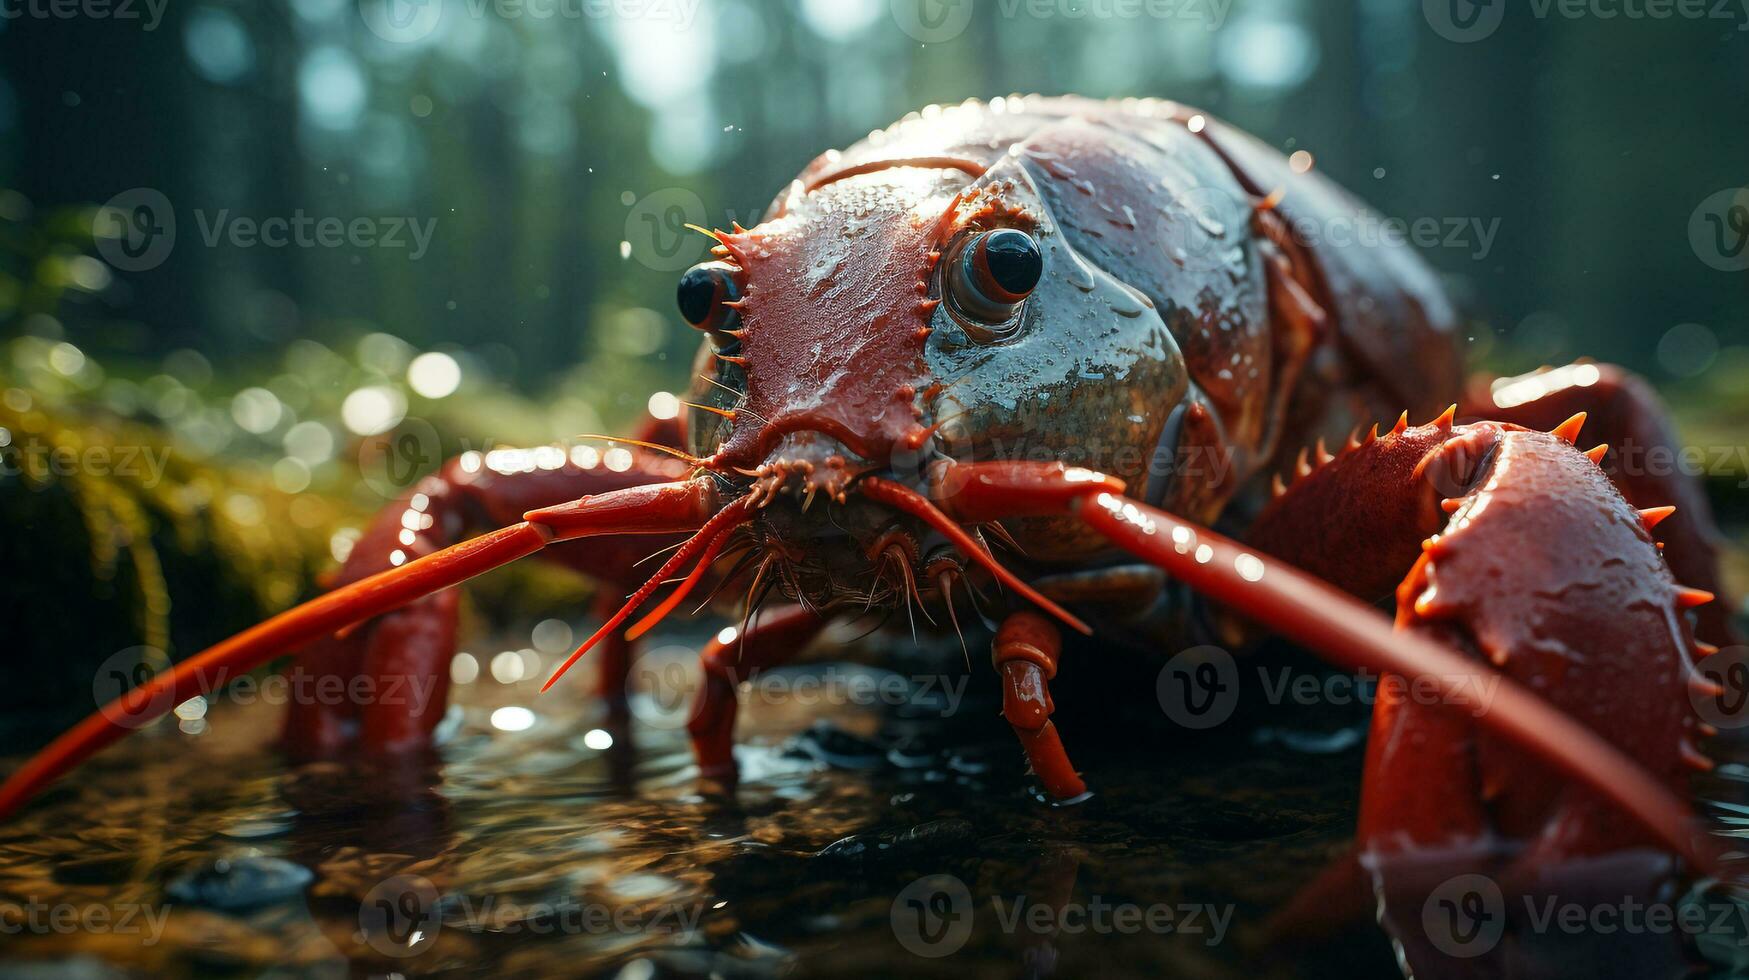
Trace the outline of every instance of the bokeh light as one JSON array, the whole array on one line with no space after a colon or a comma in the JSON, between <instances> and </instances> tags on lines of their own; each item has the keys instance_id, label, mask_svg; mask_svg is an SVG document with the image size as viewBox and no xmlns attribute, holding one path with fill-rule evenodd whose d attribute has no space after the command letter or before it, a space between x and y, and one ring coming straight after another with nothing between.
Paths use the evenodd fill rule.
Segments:
<instances>
[{"instance_id":1,"label":"bokeh light","mask_svg":"<svg viewBox=\"0 0 1749 980\"><path fill-rule=\"evenodd\" d=\"M409 385L418 394L425 398L436 399L444 398L455 392L462 380L462 371L456 360L445 352L428 352L415 357L408 366L407 377Z\"/></svg>"},{"instance_id":2,"label":"bokeh light","mask_svg":"<svg viewBox=\"0 0 1749 980\"><path fill-rule=\"evenodd\" d=\"M406 409L405 397L395 390L384 386L372 386L355 390L346 397L341 407L341 418L348 429L359 435L376 435L387 431L399 423L405 415Z\"/></svg>"}]
</instances>

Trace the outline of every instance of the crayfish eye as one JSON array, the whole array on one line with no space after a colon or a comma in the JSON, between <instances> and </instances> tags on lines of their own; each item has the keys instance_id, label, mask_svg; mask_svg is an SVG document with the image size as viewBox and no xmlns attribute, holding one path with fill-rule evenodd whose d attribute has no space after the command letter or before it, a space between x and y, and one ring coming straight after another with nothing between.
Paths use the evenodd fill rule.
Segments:
<instances>
[{"instance_id":1,"label":"crayfish eye","mask_svg":"<svg viewBox=\"0 0 1749 980\"><path fill-rule=\"evenodd\" d=\"M701 330L718 331L729 327L735 310L725 304L738 298L739 291L731 269L723 263L707 262L692 267L683 274L677 286L676 297L680 313L689 324Z\"/></svg>"},{"instance_id":2,"label":"crayfish eye","mask_svg":"<svg viewBox=\"0 0 1749 980\"><path fill-rule=\"evenodd\" d=\"M969 237L957 250L947 270L949 293L958 311L986 325L999 325L1010 322L1042 278L1043 256L1037 241L1027 233L1014 229L998 229Z\"/></svg>"}]
</instances>

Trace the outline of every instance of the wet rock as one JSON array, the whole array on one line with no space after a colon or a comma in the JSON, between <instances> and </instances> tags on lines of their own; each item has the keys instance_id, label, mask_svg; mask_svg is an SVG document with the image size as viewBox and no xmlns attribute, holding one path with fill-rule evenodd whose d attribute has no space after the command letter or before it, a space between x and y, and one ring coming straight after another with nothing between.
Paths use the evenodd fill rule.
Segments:
<instances>
[{"instance_id":1,"label":"wet rock","mask_svg":"<svg viewBox=\"0 0 1749 980\"><path fill-rule=\"evenodd\" d=\"M963 819L944 819L920 824L898 832L853 835L836 841L816 853L816 858L830 862L861 864L871 861L918 862L930 856L959 846L974 838L974 829L971 822Z\"/></svg>"},{"instance_id":2,"label":"wet rock","mask_svg":"<svg viewBox=\"0 0 1749 980\"><path fill-rule=\"evenodd\" d=\"M1266 727L1258 729L1253 736L1252 743L1261 746L1278 745L1294 752L1315 755L1326 755L1343 753L1360 746L1364 740L1365 731L1363 725L1347 726L1330 731L1313 731L1281 727Z\"/></svg>"},{"instance_id":3,"label":"wet rock","mask_svg":"<svg viewBox=\"0 0 1749 980\"><path fill-rule=\"evenodd\" d=\"M268 839L285 835L291 831L299 814L297 810L285 810L252 818L239 820L228 825L220 832L227 838L238 841L252 841Z\"/></svg>"},{"instance_id":4,"label":"wet rock","mask_svg":"<svg viewBox=\"0 0 1749 980\"><path fill-rule=\"evenodd\" d=\"M887 759L890 764L901 769L915 769L938 765L943 761L943 752L939 746L924 738L916 736L904 736L897 741L887 750Z\"/></svg>"},{"instance_id":5,"label":"wet rock","mask_svg":"<svg viewBox=\"0 0 1749 980\"><path fill-rule=\"evenodd\" d=\"M883 746L874 741L847 733L821 720L804 732L790 739L783 747L782 754L790 758L809 758L836 769L857 770L868 770L882 767L886 763L887 751Z\"/></svg>"},{"instance_id":6,"label":"wet rock","mask_svg":"<svg viewBox=\"0 0 1749 980\"><path fill-rule=\"evenodd\" d=\"M657 968L653 961L647 958L640 958L631 961L624 965L615 976L615 980L654 980L657 973Z\"/></svg>"},{"instance_id":7,"label":"wet rock","mask_svg":"<svg viewBox=\"0 0 1749 980\"><path fill-rule=\"evenodd\" d=\"M210 865L171 881L165 891L177 901L229 912L247 911L278 903L299 895L314 877L311 871L298 864L272 857L245 857L215 860Z\"/></svg>"},{"instance_id":8,"label":"wet rock","mask_svg":"<svg viewBox=\"0 0 1749 980\"><path fill-rule=\"evenodd\" d=\"M763 980L788 974L794 968L795 956L788 950L741 932L721 951L687 949L656 952L649 957L629 962L617 975L616 980L644 980L656 976L707 976L724 980Z\"/></svg>"}]
</instances>

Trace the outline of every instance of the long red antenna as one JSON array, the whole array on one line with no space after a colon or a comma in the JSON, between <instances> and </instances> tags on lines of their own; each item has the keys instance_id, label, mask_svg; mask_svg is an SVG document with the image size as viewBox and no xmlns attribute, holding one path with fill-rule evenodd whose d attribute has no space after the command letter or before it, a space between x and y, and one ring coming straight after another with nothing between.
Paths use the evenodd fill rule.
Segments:
<instances>
[{"instance_id":1,"label":"long red antenna","mask_svg":"<svg viewBox=\"0 0 1749 980\"><path fill-rule=\"evenodd\" d=\"M1091 635L1090 627L1056 603L1042 595L998 562L974 541L968 533L927 499L906 487L878 477L868 477L859 484L862 493L867 498L893 507L919 518L944 535L958 550L990 571L1004 586L1013 590L1082 634Z\"/></svg>"},{"instance_id":2,"label":"long red antenna","mask_svg":"<svg viewBox=\"0 0 1749 980\"><path fill-rule=\"evenodd\" d=\"M979 463L943 462L932 471L932 490L955 519L969 521L1073 513L1120 547L1153 563L1198 592L1315 651L1336 665L1428 680L1455 703L1464 703L1479 690L1491 690L1488 710L1478 713L1479 723L1614 802L1698 868L1716 870L1716 848L1699 832L1690 808L1636 762L1599 735L1505 675L1413 632L1397 631L1381 612L1315 577L1200 526L1125 497L1119 484L1104 475L1055 463L994 461Z\"/></svg>"},{"instance_id":3,"label":"long red antenna","mask_svg":"<svg viewBox=\"0 0 1749 980\"><path fill-rule=\"evenodd\" d=\"M53 741L0 785L0 817L4 817L52 781L103 748L194 696L212 693L213 679L234 677L338 629L367 620L541 549L553 538L550 530L539 525L522 523L481 536L329 592L217 644L117 698Z\"/></svg>"},{"instance_id":4,"label":"long red antenna","mask_svg":"<svg viewBox=\"0 0 1749 980\"><path fill-rule=\"evenodd\" d=\"M706 526L718 503L713 479L705 477L689 481L635 486L588 497L525 515L525 522L493 531L349 584L275 616L192 657L106 704L30 759L0 786L0 818L7 816L45 786L98 751L192 697L213 692L212 687L281 655L298 650L317 638L387 613L418 599L535 552L550 543L613 533L672 533Z\"/></svg>"},{"instance_id":5,"label":"long red antenna","mask_svg":"<svg viewBox=\"0 0 1749 980\"><path fill-rule=\"evenodd\" d=\"M1692 810L1632 759L1597 734L1507 676L1413 632L1395 630L1388 619L1372 607L1287 564L1260 555L1212 531L1115 494L1102 492L1083 496L1077 509L1082 520L1125 550L1154 563L1201 594L1275 630L1343 667L1390 673L1435 684L1443 696L1459 704L1475 700L1477 691L1491 691L1485 711L1475 712L1479 723L1616 803L1691 864L1706 871L1717 870L1717 856L1697 829Z\"/></svg>"},{"instance_id":6,"label":"long red antenna","mask_svg":"<svg viewBox=\"0 0 1749 980\"><path fill-rule=\"evenodd\" d=\"M541 692L549 690L566 672L604 637L619 626L681 567L733 527L750 519L749 497L742 497L725 507L714 516L690 539L681 546L646 583L637 590L617 612L571 654L552 674L542 686Z\"/></svg>"},{"instance_id":7,"label":"long red antenna","mask_svg":"<svg viewBox=\"0 0 1749 980\"><path fill-rule=\"evenodd\" d=\"M733 527L720 530L709 542L692 570L680 585L648 614L626 630L625 636L628 641L637 639L658 624L679 605L696 586L727 544Z\"/></svg>"}]
</instances>

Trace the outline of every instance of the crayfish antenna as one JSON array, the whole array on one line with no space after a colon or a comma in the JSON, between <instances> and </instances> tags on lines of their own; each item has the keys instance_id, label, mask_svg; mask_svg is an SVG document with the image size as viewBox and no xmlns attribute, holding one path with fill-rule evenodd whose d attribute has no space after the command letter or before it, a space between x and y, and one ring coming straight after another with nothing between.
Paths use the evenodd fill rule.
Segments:
<instances>
[{"instance_id":1,"label":"crayfish antenna","mask_svg":"<svg viewBox=\"0 0 1749 980\"><path fill-rule=\"evenodd\" d=\"M593 647L619 626L689 560L703 552L709 552L719 539L726 537L728 531L750 519L749 498L743 497L725 507L709 520L665 562L661 568L623 604L617 613L606 622L558 667L541 687L543 693L551 689L564 674ZM715 558L714 553L704 557Z\"/></svg>"},{"instance_id":2,"label":"crayfish antenna","mask_svg":"<svg viewBox=\"0 0 1749 980\"><path fill-rule=\"evenodd\" d=\"M1103 493L1083 500L1076 510L1087 524L1124 549L1155 564L1200 593L1290 638L1343 668L1395 674L1417 683L1430 683L1452 704L1476 704L1478 690L1489 692L1473 712L1478 724L1613 802L1693 866L1705 872L1717 871L1719 854L1700 833L1692 810L1637 762L1607 740L1510 677L1412 631L1397 630L1375 608L1286 563L1262 556L1216 533L1117 494ZM1695 590L1678 594L1682 605L1697 604L1711 595Z\"/></svg>"},{"instance_id":3,"label":"crayfish antenna","mask_svg":"<svg viewBox=\"0 0 1749 980\"><path fill-rule=\"evenodd\" d=\"M920 519L942 534L961 552L984 567L1003 584L1080 633L1091 636L1092 631L1089 626L1056 603L1039 593L983 550L962 527L923 496L903 486L878 477L868 477L860 483L863 494L871 500L886 504Z\"/></svg>"},{"instance_id":4,"label":"crayfish antenna","mask_svg":"<svg viewBox=\"0 0 1749 980\"><path fill-rule=\"evenodd\" d=\"M1413 631L1396 630L1378 610L1310 574L1245 547L1217 533L1128 498L1107 477L1055 463L996 462L944 464L934 475L937 497L959 521L990 521L1008 517L1074 514L1114 544L1155 565L1199 593L1316 652L1340 667L1397 675L1417 684L1432 684L1447 703L1474 705L1477 724L1611 801L1697 869L1713 873L1719 866L1719 852L1703 835L1691 809L1640 764L1603 737L1512 678ZM1685 609L1713 598L1704 590L1679 590L1676 602ZM1487 691L1484 702L1477 705L1477 691Z\"/></svg>"},{"instance_id":5,"label":"crayfish antenna","mask_svg":"<svg viewBox=\"0 0 1749 980\"><path fill-rule=\"evenodd\" d=\"M653 442L594 433L583 433L578 436L579 439L599 440L614 443L621 443L668 455L696 467L710 469L713 461L690 454L679 449Z\"/></svg>"},{"instance_id":6,"label":"crayfish antenna","mask_svg":"<svg viewBox=\"0 0 1749 980\"><path fill-rule=\"evenodd\" d=\"M729 541L731 528L726 528L711 539L691 571L674 592L647 615L625 631L626 640L635 640L657 625L687 597L700 581Z\"/></svg>"},{"instance_id":7,"label":"crayfish antenna","mask_svg":"<svg viewBox=\"0 0 1749 980\"><path fill-rule=\"evenodd\" d=\"M540 550L553 539L550 529L526 522L489 533L337 589L276 616L190 658L106 704L26 762L0 786L0 818L9 814L47 785L105 747L193 697L207 693L212 678L233 677L300 648L322 636L388 612L428 595Z\"/></svg>"},{"instance_id":8,"label":"crayfish antenna","mask_svg":"<svg viewBox=\"0 0 1749 980\"><path fill-rule=\"evenodd\" d=\"M110 702L49 744L0 785L0 819L11 813L48 784L106 746L163 715L190 698L209 693L214 678L234 677L255 669L277 657L300 650L321 636L350 628L537 551L554 542L615 533L670 533L699 529L718 505L713 479L704 477L690 481L629 487L527 514L524 522L487 533L348 584L277 615L199 653Z\"/></svg>"}]
</instances>

